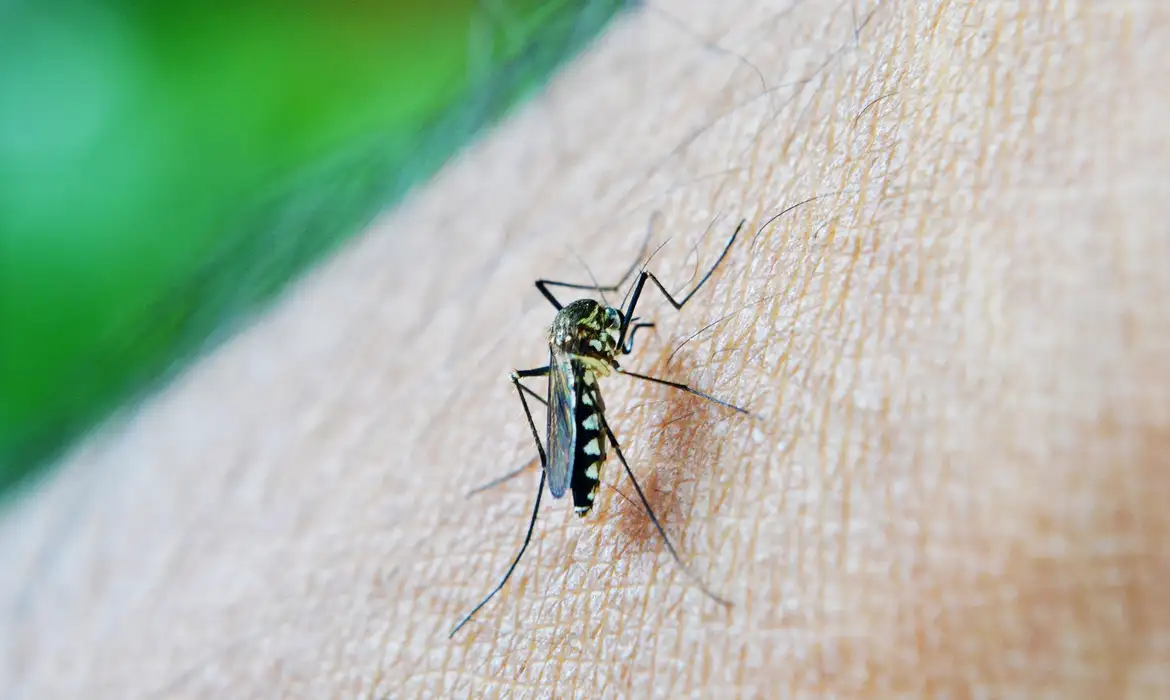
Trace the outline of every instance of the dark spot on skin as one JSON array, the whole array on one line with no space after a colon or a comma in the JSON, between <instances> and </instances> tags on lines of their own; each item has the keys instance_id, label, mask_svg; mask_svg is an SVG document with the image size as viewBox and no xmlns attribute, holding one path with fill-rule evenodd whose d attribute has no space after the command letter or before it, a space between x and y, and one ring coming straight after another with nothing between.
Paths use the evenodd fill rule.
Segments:
<instances>
[{"instance_id":1,"label":"dark spot on skin","mask_svg":"<svg viewBox=\"0 0 1170 700\"><path fill-rule=\"evenodd\" d=\"M637 450L626 455L652 509L685 561L689 560L686 534L693 504L703 498L699 492L709 481L709 470L714 468L719 439L712 429L716 422L735 414L694 395L666 386L625 378L630 383L629 408L621 413L630 417L618 436L625 434ZM621 535L623 552L656 552L664 549L661 539L615 455L611 455L606 481L624 495L612 494L610 510ZM664 348L657 361L649 365L638 363L637 371L653 376L694 385L702 378L692 354L686 349L676 355L668 366L665 361L670 348Z\"/></svg>"}]
</instances>

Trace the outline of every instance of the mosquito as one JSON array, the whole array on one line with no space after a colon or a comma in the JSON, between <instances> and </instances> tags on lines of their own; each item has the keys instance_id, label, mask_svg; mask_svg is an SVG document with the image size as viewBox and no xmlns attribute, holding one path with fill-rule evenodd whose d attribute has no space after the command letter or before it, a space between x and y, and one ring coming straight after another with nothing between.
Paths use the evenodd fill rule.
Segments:
<instances>
[{"instance_id":1,"label":"mosquito","mask_svg":"<svg viewBox=\"0 0 1170 700\"><path fill-rule=\"evenodd\" d=\"M714 264L688 294L677 300L653 274L642 267L624 310L607 305L603 293L619 290L639 266L637 260L614 285L580 284L540 279L534 285L558 311L548 331L549 363L538 368L512 371L510 378L520 398L540 460L541 476L529 525L522 545L499 584L450 631L451 639L505 586L531 542L546 482L554 500L571 491L576 514L584 518L592 510L600 482L600 471L607 457L607 444L613 448L649 517L678 567L709 597L727 607L732 603L712 592L685 564L656 516L627 461L607 419L598 379L615 373L680 390L749 417L749 411L684 384L627 370L620 366L618 356L632 353L636 331L655 326L638 320L634 313L647 282L651 282L676 310L680 310L708 281L727 255L746 224L746 219L741 220ZM603 302L585 298L563 305L551 291L553 287L601 293ZM546 407L546 441L542 444L528 401L531 397ZM520 381L537 377L547 377L547 399ZM507 481L527 469L527 465L471 491L475 493Z\"/></svg>"}]
</instances>

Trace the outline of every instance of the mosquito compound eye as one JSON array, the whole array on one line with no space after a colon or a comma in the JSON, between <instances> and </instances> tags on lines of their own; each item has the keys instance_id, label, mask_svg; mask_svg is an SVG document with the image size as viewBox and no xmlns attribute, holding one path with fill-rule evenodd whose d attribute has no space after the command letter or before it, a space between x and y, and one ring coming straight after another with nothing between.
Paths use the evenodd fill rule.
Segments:
<instances>
[{"instance_id":1,"label":"mosquito compound eye","mask_svg":"<svg viewBox=\"0 0 1170 700\"><path fill-rule=\"evenodd\" d=\"M608 307L605 311L605 326L604 330L607 337L607 343L611 350L616 347L619 341L622 319L622 315L616 308Z\"/></svg>"},{"instance_id":2,"label":"mosquito compound eye","mask_svg":"<svg viewBox=\"0 0 1170 700\"><path fill-rule=\"evenodd\" d=\"M620 328L622 321L622 315L617 309L610 307L606 309L606 318L608 327L616 328Z\"/></svg>"}]
</instances>

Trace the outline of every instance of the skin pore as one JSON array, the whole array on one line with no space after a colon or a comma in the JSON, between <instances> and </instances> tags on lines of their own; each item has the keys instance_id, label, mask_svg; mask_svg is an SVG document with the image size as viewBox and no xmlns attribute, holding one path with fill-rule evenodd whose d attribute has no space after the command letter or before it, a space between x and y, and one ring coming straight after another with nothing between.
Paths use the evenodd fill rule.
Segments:
<instances>
[{"instance_id":1,"label":"skin pore","mask_svg":"<svg viewBox=\"0 0 1170 700\"><path fill-rule=\"evenodd\" d=\"M745 2L675 2L630 13L535 100L290 292L278 306L134 412L92 437L0 521L1 686L16 698L537 697L1144 697L1170 697L1170 310L1170 131L1164 125L1170 106L1170 13L1152 2ZM534 470L468 500L463 492L531 459L533 446L507 373L545 363L544 329L554 316L530 280L590 281L575 252L603 283L621 276L654 220L654 272L682 291L712 261L741 216L750 226L707 287L679 314L648 292L638 315L657 322L622 366L689 384L752 410L749 420L667 388L613 375L602 382L609 423L685 564L732 607L707 599L667 555L613 455L603 468L597 506L586 520L546 494L532 544L510 583L453 641L446 634L497 582L522 540L539 476ZM765 226L776 212L817 197Z\"/></svg>"}]
</instances>

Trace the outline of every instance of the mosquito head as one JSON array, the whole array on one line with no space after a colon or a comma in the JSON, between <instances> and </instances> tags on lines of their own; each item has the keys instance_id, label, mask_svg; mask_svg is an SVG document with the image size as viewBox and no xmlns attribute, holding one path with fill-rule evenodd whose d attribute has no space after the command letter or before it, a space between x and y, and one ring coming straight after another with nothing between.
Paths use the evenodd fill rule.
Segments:
<instances>
[{"instance_id":1,"label":"mosquito head","mask_svg":"<svg viewBox=\"0 0 1170 700\"><path fill-rule=\"evenodd\" d=\"M622 314L618 309L604 305L592 299L580 299L567 305L557 313L549 332L549 343L555 347L571 354L595 358L611 365L618 352L618 344L622 322Z\"/></svg>"}]
</instances>

